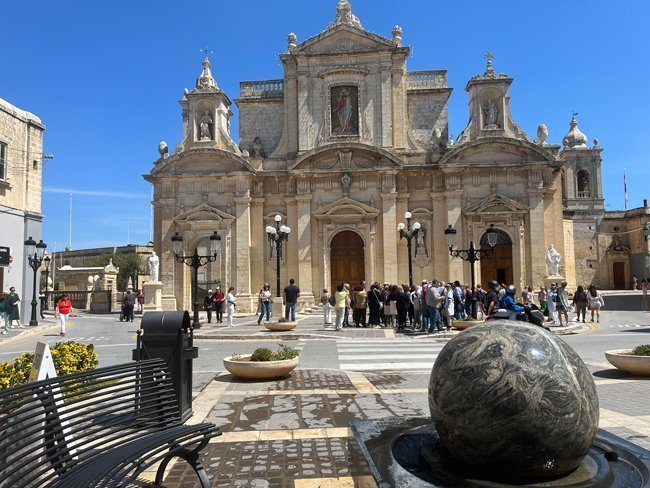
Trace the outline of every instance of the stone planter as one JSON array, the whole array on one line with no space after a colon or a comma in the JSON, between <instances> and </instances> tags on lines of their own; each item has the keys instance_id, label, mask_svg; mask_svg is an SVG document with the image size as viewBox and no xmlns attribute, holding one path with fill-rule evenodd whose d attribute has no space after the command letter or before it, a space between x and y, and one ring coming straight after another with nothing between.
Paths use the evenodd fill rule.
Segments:
<instances>
[{"instance_id":1,"label":"stone planter","mask_svg":"<svg viewBox=\"0 0 650 488\"><path fill-rule=\"evenodd\" d=\"M268 361L250 362L251 355L242 355L243 361L233 361L230 357L224 358L223 363L225 368L235 377L247 379L256 379L260 380L278 378L288 375L299 363L299 357L290 360L272 361Z\"/></svg>"},{"instance_id":2,"label":"stone planter","mask_svg":"<svg viewBox=\"0 0 650 488\"><path fill-rule=\"evenodd\" d=\"M650 376L650 356L638 356L632 354L632 349L620 349L618 350L610 350L605 352L606 358L612 365L621 370L635 375L646 376Z\"/></svg>"},{"instance_id":3,"label":"stone planter","mask_svg":"<svg viewBox=\"0 0 650 488\"><path fill-rule=\"evenodd\" d=\"M264 324L267 329L274 332L283 331L287 331L295 329L297 325L297 322L292 322L288 321L286 322L270 322Z\"/></svg>"},{"instance_id":4,"label":"stone planter","mask_svg":"<svg viewBox=\"0 0 650 488\"><path fill-rule=\"evenodd\" d=\"M452 327L461 330L483 324L485 322L483 321L476 321L458 320L454 320L453 323Z\"/></svg>"}]
</instances>

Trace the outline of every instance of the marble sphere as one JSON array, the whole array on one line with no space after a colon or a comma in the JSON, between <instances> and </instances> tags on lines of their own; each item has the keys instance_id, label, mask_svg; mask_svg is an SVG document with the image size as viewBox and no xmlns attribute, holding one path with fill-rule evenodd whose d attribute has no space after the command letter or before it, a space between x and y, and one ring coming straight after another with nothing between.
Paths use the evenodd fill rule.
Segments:
<instances>
[{"instance_id":1,"label":"marble sphere","mask_svg":"<svg viewBox=\"0 0 650 488\"><path fill-rule=\"evenodd\" d=\"M527 478L551 477L566 474L578 466L592 445L597 431L599 409L595 384L584 362L565 342L543 328L523 322L496 320L466 330L450 340L437 357L430 377L429 402L432 419L443 443L455 458L469 465L497 474Z\"/></svg>"}]
</instances>

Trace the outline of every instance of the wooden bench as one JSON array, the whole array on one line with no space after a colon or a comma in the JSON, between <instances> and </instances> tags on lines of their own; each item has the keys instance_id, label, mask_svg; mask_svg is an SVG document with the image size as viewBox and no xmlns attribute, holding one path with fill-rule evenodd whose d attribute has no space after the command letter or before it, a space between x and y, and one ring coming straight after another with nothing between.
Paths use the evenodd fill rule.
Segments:
<instances>
[{"instance_id":1,"label":"wooden bench","mask_svg":"<svg viewBox=\"0 0 650 488\"><path fill-rule=\"evenodd\" d=\"M167 464L175 457L183 458L194 470L204 488L211 486L206 473L198 459L199 453L211 439L221 434L214 424L182 425L172 386L172 378L163 360L154 359L98 369L88 372L39 381L0 391L0 488L31 487L57 487L74 488L125 486L137 479L142 471L161 461L156 476L156 484L161 484Z\"/></svg>"}]
</instances>

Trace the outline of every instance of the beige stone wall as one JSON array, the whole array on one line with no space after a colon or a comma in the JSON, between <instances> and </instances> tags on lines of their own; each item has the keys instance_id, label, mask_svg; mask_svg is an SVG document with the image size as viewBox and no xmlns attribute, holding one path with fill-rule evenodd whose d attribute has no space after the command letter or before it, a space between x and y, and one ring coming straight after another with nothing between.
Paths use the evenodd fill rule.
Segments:
<instances>
[{"instance_id":1,"label":"beige stone wall","mask_svg":"<svg viewBox=\"0 0 650 488\"><path fill-rule=\"evenodd\" d=\"M4 105L0 105L0 142L7 144L7 161L6 180L0 180L0 205L24 211L36 213L41 213L42 171L42 151L44 126L34 119L24 116L18 109L13 110Z\"/></svg>"}]
</instances>

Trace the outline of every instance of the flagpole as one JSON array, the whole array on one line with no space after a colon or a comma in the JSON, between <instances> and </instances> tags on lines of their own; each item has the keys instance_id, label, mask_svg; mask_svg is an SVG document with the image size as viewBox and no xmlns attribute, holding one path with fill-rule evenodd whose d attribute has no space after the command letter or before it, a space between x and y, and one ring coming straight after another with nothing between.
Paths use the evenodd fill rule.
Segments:
<instances>
[{"instance_id":1,"label":"flagpole","mask_svg":"<svg viewBox=\"0 0 650 488\"><path fill-rule=\"evenodd\" d=\"M627 210L627 175L626 173L627 171L624 167L623 170L623 190L625 193L625 210Z\"/></svg>"}]
</instances>

